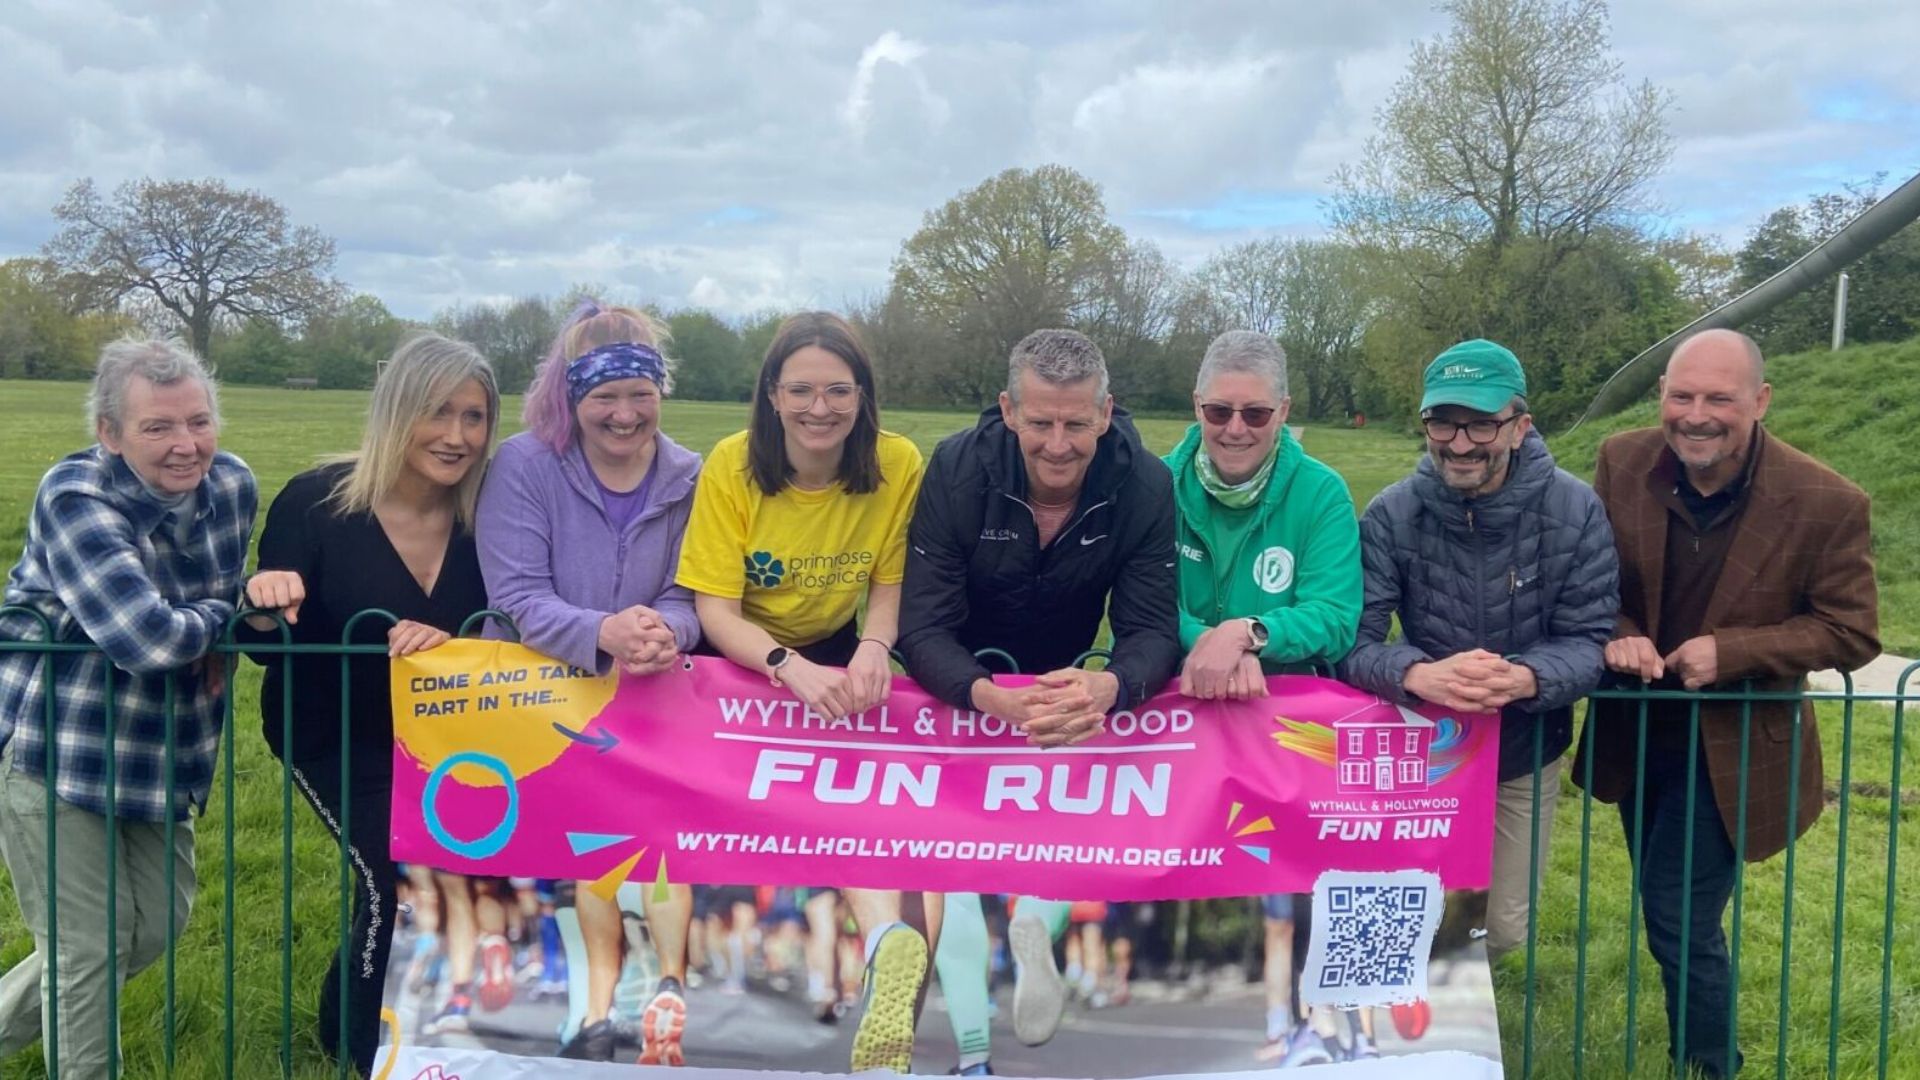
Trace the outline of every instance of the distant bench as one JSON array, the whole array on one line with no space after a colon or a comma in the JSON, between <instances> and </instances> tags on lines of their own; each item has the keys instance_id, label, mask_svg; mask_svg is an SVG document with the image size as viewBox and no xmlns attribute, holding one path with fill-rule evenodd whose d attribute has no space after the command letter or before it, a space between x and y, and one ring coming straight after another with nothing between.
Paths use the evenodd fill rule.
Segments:
<instances>
[{"instance_id":1,"label":"distant bench","mask_svg":"<svg viewBox=\"0 0 1920 1080\"><path fill-rule=\"evenodd\" d=\"M287 377L284 382L285 388L299 390L312 390L317 388L318 382L317 378L311 377Z\"/></svg>"}]
</instances>

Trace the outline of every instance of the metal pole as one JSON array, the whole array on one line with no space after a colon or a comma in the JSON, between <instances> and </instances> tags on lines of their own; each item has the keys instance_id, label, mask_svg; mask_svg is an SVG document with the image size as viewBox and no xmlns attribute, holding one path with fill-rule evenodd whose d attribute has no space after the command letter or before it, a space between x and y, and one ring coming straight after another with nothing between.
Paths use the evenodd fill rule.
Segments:
<instances>
[{"instance_id":1,"label":"metal pole","mask_svg":"<svg viewBox=\"0 0 1920 1080\"><path fill-rule=\"evenodd\" d=\"M1835 297L1832 329L1831 348L1836 351L1840 349L1844 343L1849 275L1842 271L1838 276Z\"/></svg>"}]
</instances>

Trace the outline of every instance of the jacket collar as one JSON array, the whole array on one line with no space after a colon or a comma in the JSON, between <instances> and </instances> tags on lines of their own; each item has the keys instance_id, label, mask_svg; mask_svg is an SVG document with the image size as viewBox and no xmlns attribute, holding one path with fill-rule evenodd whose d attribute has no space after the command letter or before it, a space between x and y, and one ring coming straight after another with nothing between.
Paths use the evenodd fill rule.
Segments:
<instances>
[{"instance_id":1,"label":"jacket collar","mask_svg":"<svg viewBox=\"0 0 1920 1080\"><path fill-rule=\"evenodd\" d=\"M1124 484L1132 472L1136 459L1147 453L1127 410L1115 405L1108 430L1100 437L1078 500L1080 505L1109 500ZM993 488L1024 500L1028 485L1024 460L1020 452L1017 434L1007 427L998 406L983 410L974 430L974 458Z\"/></svg>"},{"instance_id":2,"label":"jacket collar","mask_svg":"<svg viewBox=\"0 0 1920 1080\"><path fill-rule=\"evenodd\" d=\"M164 503L144 482L121 455L112 453L102 445L95 445L95 457L105 473L105 486L129 521L140 532L147 532L158 526L173 508ZM197 487L193 501L194 519L198 521L213 513L214 498L211 467Z\"/></svg>"},{"instance_id":3,"label":"jacket collar","mask_svg":"<svg viewBox=\"0 0 1920 1080\"><path fill-rule=\"evenodd\" d=\"M1204 513L1208 496L1198 481L1193 464L1203 439L1201 424L1195 423L1189 427L1181 442L1165 459L1173 475L1176 499L1183 514L1194 515ZM1270 511L1282 504L1306 454L1283 423L1280 430L1277 456L1260 504L1263 510Z\"/></svg>"},{"instance_id":4,"label":"jacket collar","mask_svg":"<svg viewBox=\"0 0 1920 1080\"><path fill-rule=\"evenodd\" d=\"M648 505L631 524L636 525L655 516L690 495L694 487L701 464L699 455L679 445L662 431L655 429L654 489ZM591 506L601 508L599 486L577 438L565 454L559 457L560 471L577 494Z\"/></svg>"},{"instance_id":5,"label":"jacket collar","mask_svg":"<svg viewBox=\"0 0 1920 1080\"><path fill-rule=\"evenodd\" d=\"M1497 527L1511 521L1524 508L1537 502L1548 488L1556 470L1556 462L1537 428L1529 432L1512 454L1507 480L1497 491L1482 497L1468 498L1448 487L1442 479L1430 453L1423 453L1416 467L1413 486L1421 501L1447 525L1464 528L1468 510L1474 513L1477 527Z\"/></svg>"}]
</instances>

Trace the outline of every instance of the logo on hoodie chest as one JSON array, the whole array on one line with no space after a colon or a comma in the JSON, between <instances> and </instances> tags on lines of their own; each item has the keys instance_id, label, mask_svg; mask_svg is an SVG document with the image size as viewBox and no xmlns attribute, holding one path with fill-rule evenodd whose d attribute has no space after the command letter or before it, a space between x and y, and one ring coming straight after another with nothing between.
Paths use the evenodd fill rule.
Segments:
<instances>
[{"instance_id":1,"label":"logo on hoodie chest","mask_svg":"<svg viewBox=\"0 0 1920 1080\"><path fill-rule=\"evenodd\" d=\"M1255 582L1264 591L1270 594L1282 594L1291 587L1294 577L1295 558L1288 549L1278 546L1266 548L1255 561L1252 570Z\"/></svg>"}]
</instances>

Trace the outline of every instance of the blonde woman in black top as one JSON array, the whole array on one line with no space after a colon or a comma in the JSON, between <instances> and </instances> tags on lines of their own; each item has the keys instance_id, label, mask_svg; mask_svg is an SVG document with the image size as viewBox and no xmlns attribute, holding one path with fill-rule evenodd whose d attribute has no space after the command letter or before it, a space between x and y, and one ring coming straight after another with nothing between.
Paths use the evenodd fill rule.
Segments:
<instances>
[{"instance_id":1,"label":"blonde woman in black top","mask_svg":"<svg viewBox=\"0 0 1920 1080\"><path fill-rule=\"evenodd\" d=\"M249 606L279 611L296 643L338 643L355 613L378 607L399 617L394 625L372 616L354 624L352 643L386 643L389 654L353 657L344 701L337 657L297 655L291 662L294 695L290 714L282 714L284 661L273 653L254 656L265 668L262 702L263 734L275 755L290 763L297 788L342 843L358 875L346 972L337 952L320 991L319 1039L331 1054L344 1028L348 1054L360 1072L370 1074L379 1038L381 997L395 916L395 869L388 852L393 747L387 660L442 644L487 602L472 532L475 505L499 415L498 390L490 365L471 345L432 334L419 334L402 342L376 379L360 449L293 478L272 503L259 541L259 568L246 587ZM241 635L252 642L277 642L281 636L273 618L252 615ZM463 957L451 953L455 989L449 1007L461 1007ZM350 836L341 837L339 825L343 786L347 793ZM340 978L349 980L345 1018L340 1015ZM468 941L464 981L472 982L473 952Z\"/></svg>"}]
</instances>

